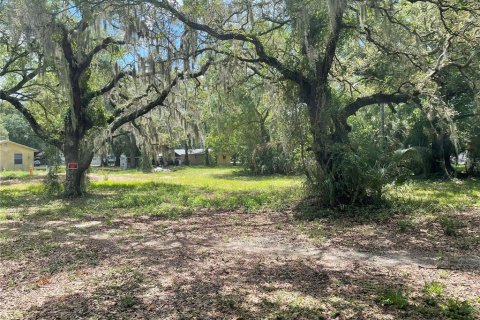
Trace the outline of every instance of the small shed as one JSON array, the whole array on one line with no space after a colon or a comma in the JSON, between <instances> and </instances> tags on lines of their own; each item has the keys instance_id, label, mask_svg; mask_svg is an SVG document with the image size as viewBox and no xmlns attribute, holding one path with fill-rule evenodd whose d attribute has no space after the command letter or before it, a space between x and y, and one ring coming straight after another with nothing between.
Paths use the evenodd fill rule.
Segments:
<instances>
[{"instance_id":1,"label":"small shed","mask_svg":"<svg viewBox=\"0 0 480 320\"><path fill-rule=\"evenodd\" d=\"M0 170L17 171L28 171L31 165L33 168L34 157L34 153L36 149L20 144L7 140L2 140L0 143Z\"/></svg>"}]
</instances>

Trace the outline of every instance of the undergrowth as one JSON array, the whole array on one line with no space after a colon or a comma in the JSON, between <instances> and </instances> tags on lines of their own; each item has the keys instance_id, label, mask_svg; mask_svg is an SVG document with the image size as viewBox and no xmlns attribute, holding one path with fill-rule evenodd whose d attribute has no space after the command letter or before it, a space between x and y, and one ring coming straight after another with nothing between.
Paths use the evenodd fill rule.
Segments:
<instances>
[{"instance_id":1,"label":"undergrowth","mask_svg":"<svg viewBox=\"0 0 480 320\"><path fill-rule=\"evenodd\" d=\"M405 312L413 312L425 315L432 319L436 319L442 316L455 320L472 320L477 319L478 310L473 301L463 300L446 294L446 285L436 281L432 281L424 284L422 294L419 299L410 302L411 297L406 293L404 289L397 287L387 287L379 290L377 297L377 302L381 305L388 308L393 308L401 310Z\"/></svg>"}]
</instances>

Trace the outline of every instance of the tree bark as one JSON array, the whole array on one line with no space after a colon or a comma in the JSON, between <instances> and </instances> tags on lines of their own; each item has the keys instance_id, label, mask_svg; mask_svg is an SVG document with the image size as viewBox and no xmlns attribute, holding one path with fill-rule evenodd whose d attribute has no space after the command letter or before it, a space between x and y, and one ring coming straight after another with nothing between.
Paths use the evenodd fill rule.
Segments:
<instances>
[{"instance_id":1,"label":"tree bark","mask_svg":"<svg viewBox=\"0 0 480 320\"><path fill-rule=\"evenodd\" d=\"M137 163L136 159L137 149L135 145L133 143L130 148L130 163L129 168L137 168Z\"/></svg>"},{"instance_id":2,"label":"tree bark","mask_svg":"<svg viewBox=\"0 0 480 320\"><path fill-rule=\"evenodd\" d=\"M451 179L451 173L455 171L451 163L450 154L450 150L449 146L450 142L447 134L445 133L434 131L432 138L432 142L431 149L432 155L431 172L440 176L446 179Z\"/></svg>"},{"instance_id":3,"label":"tree bark","mask_svg":"<svg viewBox=\"0 0 480 320\"><path fill-rule=\"evenodd\" d=\"M210 158L209 151L208 147L209 149L208 144L205 148L205 164L206 166L210 166Z\"/></svg>"},{"instance_id":4,"label":"tree bark","mask_svg":"<svg viewBox=\"0 0 480 320\"><path fill-rule=\"evenodd\" d=\"M188 150L188 142L189 141L185 140L184 148L185 152L184 161L184 165L186 165L186 166L190 165Z\"/></svg>"},{"instance_id":5,"label":"tree bark","mask_svg":"<svg viewBox=\"0 0 480 320\"><path fill-rule=\"evenodd\" d=\"M75 131L71 130L66 138L64 149L64 153L66 165L66 177L64 187L64 195L68 197L78 197L83 195L85 191L84 185L86 172L90 165L94 152L84 145L79 137L75 135ZM69 169L69 163L77 163L77 169Z\"/></svg>"}]
</instances>

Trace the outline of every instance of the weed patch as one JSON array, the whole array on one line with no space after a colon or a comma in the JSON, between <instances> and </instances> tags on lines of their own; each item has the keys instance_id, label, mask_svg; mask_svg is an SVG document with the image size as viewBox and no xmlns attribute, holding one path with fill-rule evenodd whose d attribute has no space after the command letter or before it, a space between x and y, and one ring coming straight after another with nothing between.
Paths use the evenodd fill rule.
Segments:
<instances>
[{"instance_id":1,"label":"weed patch","mask_svg":"<svg viewBox=\"0 0 480 320\"><path fill-rule=\"evenodd\" d=\"M378 298L378 301L384 306L390 306L403 310L407 308L409 304L408 305L408 300L404 293L401 289L397 288L385 288L380 294Z\"/></svg>"},{"instance_id":2,"label":"weed patch","mask_svg":"<svg viewBox=\"0 0 480 320\"><path fill-rule=\"evenodd\" d=\"M440 315L456 320L471 320L476 319L478 311L474 303L467 300L463 300L453 297L445 296L445 284L435 281L425 283L423 290L424 296L423 302L426 304L417 306L418 311L423 314L433 317L437 317Z\"/></svg>"},{"instance_id":3,"label":"weed patch","mask_svg":"<svg viewBox=\"0 0 480 320\"><path fill-rule=\"evenodd\" d=\"M445 235L450 236L458 236L459 234L460 229L464 227L463 223L456 218L445 215L438 217L438 221Z\"/></svg>"}]
</instances>

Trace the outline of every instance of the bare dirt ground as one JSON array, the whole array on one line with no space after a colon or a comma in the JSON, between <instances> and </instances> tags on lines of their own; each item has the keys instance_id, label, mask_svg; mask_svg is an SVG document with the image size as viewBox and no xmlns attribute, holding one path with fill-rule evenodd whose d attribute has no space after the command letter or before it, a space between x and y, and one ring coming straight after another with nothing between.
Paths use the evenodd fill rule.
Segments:
<instances>
[{"instance_id":1,"label":"bare dirt ground","mask_svg":"<svg viewBox=\"0 0 480 320\"><path fill-rule=\"evenodd\" d=\"M0 222L0 319L442 319L447 317L440 313L433 316L421 308L424 299L422 289L426 282L436 281L445 285L444 295L469 300L478 307L480 292L480 251L478 237L480 229L480 213L477 209L456 214L467 223L460 237L446 237L436 222L419 221L414 230L399 233L395 219L383 224L325 221L321 224L297 221L294 212L245 214L241 212L204 212L179 220L164 220L150 217L109 220L50 220L44 217L21 221ZM381 302L381 293L387 288L396 288L405 292L409 307L402 309Z\"/></svg>"}]
</instances>

